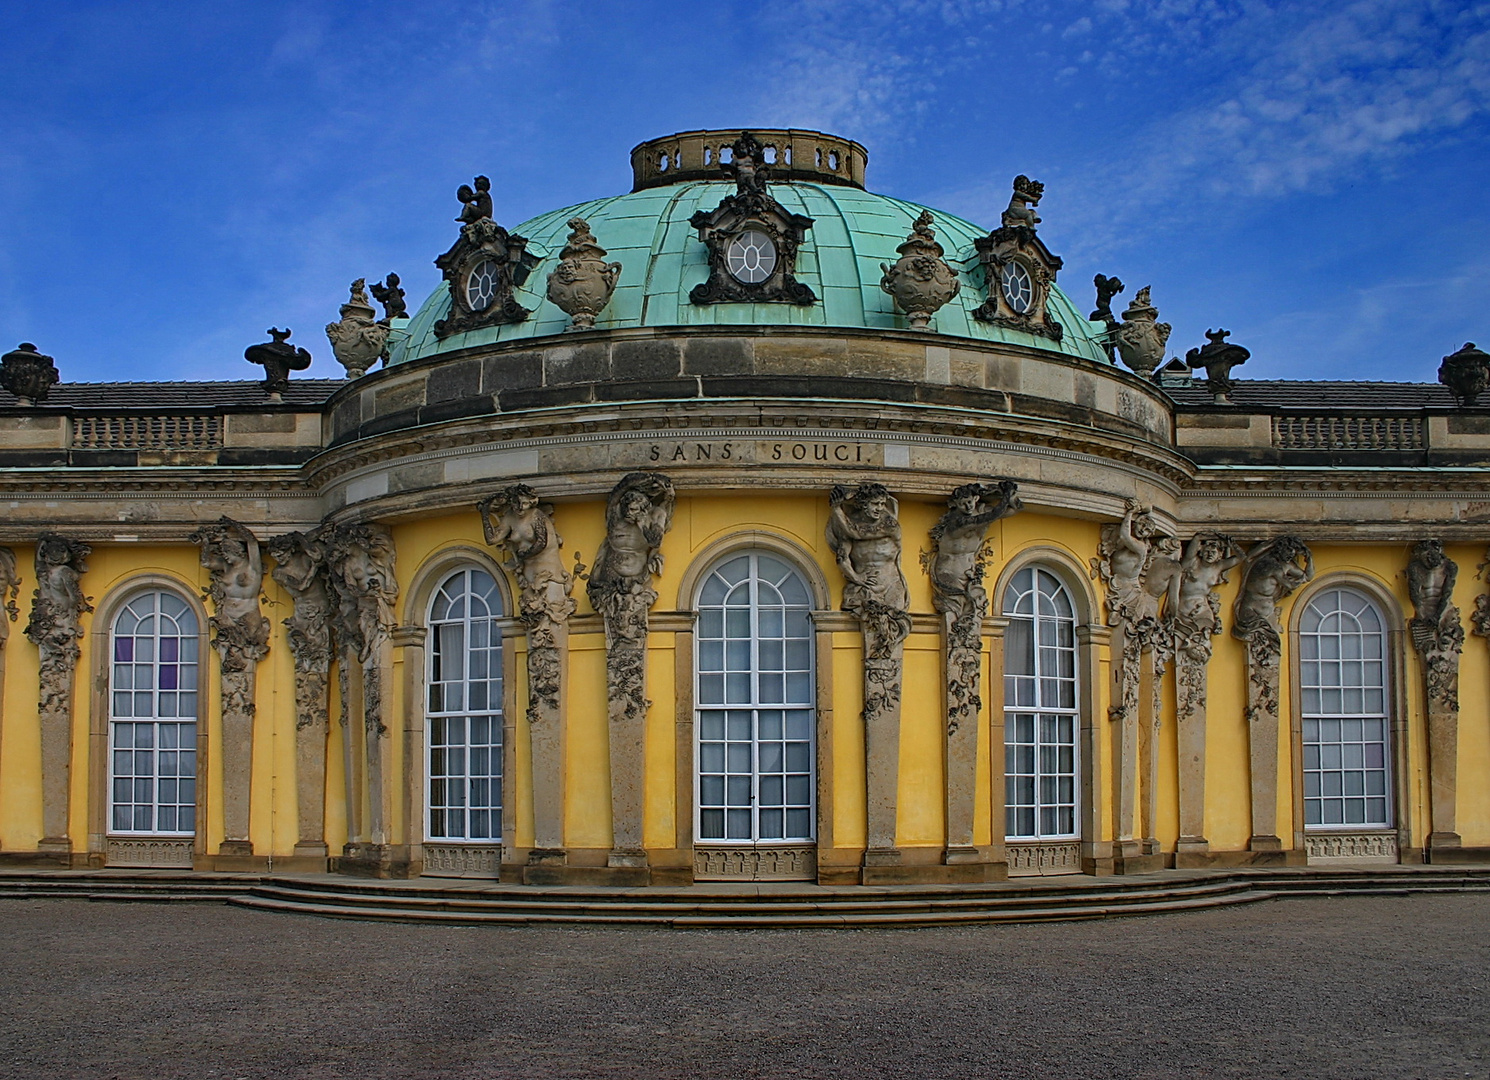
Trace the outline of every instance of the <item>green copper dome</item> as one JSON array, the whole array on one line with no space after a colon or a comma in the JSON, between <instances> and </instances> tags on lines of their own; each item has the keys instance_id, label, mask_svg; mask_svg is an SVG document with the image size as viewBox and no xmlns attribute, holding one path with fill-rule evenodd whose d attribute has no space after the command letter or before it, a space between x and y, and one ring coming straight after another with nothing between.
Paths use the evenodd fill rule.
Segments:
<instances>
[{"instance_id":1,"label":"green copper dome","mask_svg":"<svg viewBox=\"0 0 1490 1080\"><path fill-rule=\"evenodd\" d=\"M779 325L905 330L908 321L880 286L882 263L894 264L917 216L926 208L847 185L800 181L771 182L769 192L785 210L814 218L797 256L795 277L812 288L819 300L807 306L788 303L690 303L689 291L708 277L707 249L688 222L695 212L712 210L735 185L726 178L658 185L545 213L516 226L514 231L528 239L527 251L539 260L513 298L533 313L522 323L486 327L437 339L433 327L451 307L448 287L442 283L411 319L404 337L389 350L391 365L475 346L562 334L570 325L569 317L545 298L546 284L564 246L570 218L584 217L609 260L624 265L611 301L596 319L595 329L712 325ZM963 281L960 294L934 314L930 329L941 334L1034 347L1108 364L1109 359L1097 339L1106 326L1090 323L1059 289L1052 289L1048 311L1065 329L1061 342L979 321L971 315L988 296L974 241L989 231L952 215L931 210L937 237Z\"/></svg>"}]
</instances>

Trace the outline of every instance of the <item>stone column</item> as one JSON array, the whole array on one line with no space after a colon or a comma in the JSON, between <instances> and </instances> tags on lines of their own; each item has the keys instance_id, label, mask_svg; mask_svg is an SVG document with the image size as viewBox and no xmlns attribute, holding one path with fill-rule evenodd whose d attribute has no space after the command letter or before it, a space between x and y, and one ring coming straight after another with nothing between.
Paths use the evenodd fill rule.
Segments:
<instances>
[{"instance_id":1,"label":"stone column","mask_svg":"<svg viewBox=\"0 0 1490 1080\"><path fill-rule=\"evenodd\" d=\"M258 541L247 528L226 516L192 533L188 540L201 546L201 565L209 570L208 596L214 611L209 620L213 646L219 654L222 709L223 838L218 855L248 857L254 853L249 833L256 692L256 663L267 654L270 626L258 608L263 576Z\"/></svg>"},{"instance_id":2,"label":"stone column","mask_svg":"<svg viewBox=\"0 0 1490 1080\"><path fill-rule=\"evenodd\" d=\"M74 678L80 651L80 615L94 610L81 589L81 575L87 571L85 560L92 550L88 544L47 532L38 539L35 558L37 586L25 635L40 650L38 718L40 723L43 809L43 835L37 851L68 860L72 849L69 825Z\"/></svg>"},{"instance_id":3,"label":"stone column","mask_svg":"<svg viewBox=\"0 0 1490 1080\"><path fill-rule=\"evenodd\" d=\"M1445 555L1441 541L1429 538L1416 544L1407 571L1409 591L1416 612L1409 626L1414 646L1422 657L1427 708L1431 829L1427 841L1430 858L1439 853L1456 851L1461 845L1456 816L1457 787L1458 677L1464 634L1459 611L1451 599L1459 568Z\"/></svg>"},{"instance_id":4,"label":"stone column","mask_svg":"<svg viewBox=\"0 0 1490 1080\"><path fill-rule=\"evenodd\" d=\"M319 860L328 856L324 824L326 752L329 721L328 679L331 654L331 600L325 568L325 545L318 535L293 532L270 539L266 546L276 565L272 578L291 595L295 607L292 617L283 620L294 661L296 719L296 774L298 836L294 855Z\"/></svg>"},{"instance_id":5,"label":"stone column","mask_svg":"<svg viewBox=\"0 0 1490 1080\"><path fill-rule=\"evenodd\" d=\"M646 870L647 857L643 842L645 719L650 702L646 699L646 653L648 637L648 613L658 594L651 586L652 579L662 571L661 541L671 524L675 495L672 483L662 474L637 472L624 476L609 495L606 514L607 530L586 587L592 605L604 622L607 650L607 678L613 838L608 864L612 868Z\"/></svg>"},{"instance_id":6,"label":"stone column","mask_svg":"<svg viewBox=\"0 0 1490 1080\"><path fill-rule=\"evenodd\" d=\"M1234 610L1233 636L1246 643L1249 658L1246 716L1248 720L1252 827L1248 850L1257 853L1279 853L1283 846L1277 830L1277 804L1281 628L1279 620L1279 602L1314 576L1313 558L1304 542L1296 537L1286 536L1256 543L1246 554L1244 573Z\"/></svg>"},{"instance_id":7,"label":"stone column","mask_svg":"<svg viewBox=\"0 0 1490 1080\"><path fill-rule=\"evenodd\" d=\"M863 717L865 728L867 802L867 848L864 858L864 881L872 880L877 868L898 867L902 856L897 844L899 734L903 663L903 643L911 629L907 585L900 569L901 539L897 502L882 484L865 483L854 489L836 485L830 493L826 538L846 581L841 608L859 618L864 642L864 676Z\"/></svg>"},{"instance_id":8,"label":"stone column","mask_svg":"<svg viewBox=\"0 0 1490 1080\"><path fill-rule=\"evenodd\" d=\"M347 871L378 876L399 876L407 873L407 855L393 850L391 828L394 794L388 709L391 697L393 606L398 594L393 539L386 527L365 522L334 526L324 536L327 573L336 604L334 625L342 700L341 715L347 771L348 841L338 866Z\"/></svg>"},{"instance_id":9,"label":"stone column","mask_svg":"<svg viewBox=\"0 0 1490 1080\"><path fill-rule=\"evenodd\" d=\"M982 631L989 604L982 580L992 553L985 538L988 525L1021 509L1016 483L1007 481L961 485L949 495L947 510L930 532L935 552L922 555L922 564L931 580L935 608L942 614L946 695L946 846L944 860L947 865L983 862L983 855L973 846L977 740L981 706Z\"/></svg>"},{"instance_id":10,"label":"stone column","mask_svg":"<svg viewBox=\"0 0 1490 1080\"><path fill-rule=\"evenodd\" d=\"M508 553L503 565L515 575L519 589L519 613L527 632L528 709L534 820L534 845L529 865L566 863L564 820L566 743L565 696L568 655L568 620L577 607L571 596L576 575L565 569L560 553L562 540L554 526L552 506L540 503L533 489L521 484L507 488L479 504L486 541ZM640 824L639 790L633 817ZM645 663L645 632L643 628L641 660ZM637 833L635 849L642 847ZM640 614L645 627L646 610Z\"/></svg>"}]
</instances>

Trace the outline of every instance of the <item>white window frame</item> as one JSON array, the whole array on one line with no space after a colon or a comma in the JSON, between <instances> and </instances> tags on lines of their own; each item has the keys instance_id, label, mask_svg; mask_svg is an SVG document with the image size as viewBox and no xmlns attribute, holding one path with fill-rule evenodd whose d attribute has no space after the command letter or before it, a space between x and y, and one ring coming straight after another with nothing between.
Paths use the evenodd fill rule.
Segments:
<instances>
[{"instance_id":1,"label":"white window frame","mask_svg":"<svg viewBox=\"0 0 1490 1080\"><path fill-rule=\"evenodd\" d=\"M1010 701L1011 679L1031 677L1008 673L1010 639L1005 629L1005 670L1003 674L1005 749L1004 767L1006 843L1020 843L1079 840L1082 817L1082 770L1080 704L1080 647L1076 635L1076 608L1074 596L1059 573L1044 564L1032 563L1020 568L1006 583L1000 609L1005 619L1031 623L1030 643L1034 653L1032 664L1035 703L1021 706ZM1028 745L1033 747L1033 773L1021 772L1016 776L1034 776L1034 833L1017 835L1008 831L1014 807L1030 804L1009 802L1010 777L1008 756L1012 746ZM1042 809L1066 807L1066 802L1043 803L1041 799L1042 781L1047 778L1059 779L1069 775L1071 831L1047 832L1041 828ZM1042 625L1054 624L1058 647L1069 656L1070 676L1044 670L1048 659L1040 645ZM1039 593L1042 576L1052 582L1064 602L1070 617L1044 615L1040 612ZM1070 741L1043 742L1040 735L1045 717L1070 724ZM1056 753L1068 747L1072 758L1069 773L1062 770L1047 771L1041 766L1047 746ZM1033 742L1010 742L1016 716L1033 716ZM1069 686L1069 705L1046 702L1046 689L1052 681ZM1022 597L1034 594L1031 615L1015 611ZM1067 624L1068 644L1060 645L1060 623ZM1030 574L1031 589L1019 590L1019 582L1026 573Z\"/></svg>"},{"instance_id":2,"label":"white window frame","mask_svg":"<svg viewBox=\"0 0 1490 1080\"><path fill-rule=\"evenodd\" d=\"M1297 661L1301 736L1302 812L1305 831L1312 833L1387 831L1395 827L1391 678L1391 640L1383 607L1362 589L1343 584L1326 587L1311 595L1300 614L1298 628L1299 654ZM1374 615L1378 629L1357 635L1304 629L1311 612L1318 611L1325 618L1342 610L1337 599L1328 611L1319 606L1328 599L1344 594L1357 599ZM1310 804L1335 798L1345 801L1359 798L1368 808L1370 798L1383 799L1383 819L1358 822L1308 822ZM1344 642L1347 637L1376 638L1377 656L1345 657ZM1322 706L1311 710L1311 691L1337 690L1342 692L1342 710L1328 713ZM1342 667L1342 681L1337 685L1308 679L1311 665L1337 663ZM1353 722L1381 724L1381 739L1348 739L1343 736ZM1334 740L1310 739L1311 722L1318 728L1338 722L1343 732ZM1362 710L1345 710L1344 695L1353 690L1362 694ZM1347 664L1361 663L1361 680L1353 685L1343 679ZM1324 792L1327 773L1339 774L1342 789L1339 794ZM1362 792L1346 793L1347 773L1361 773ZM1381 766L1365 766L1370 747L1380 744ZM1367 709L1367 694L1374 692L1380 695L1380 710ZM1359 766L1346 760L1352 747L1359 747L1363 760ZM1369 791L1371 773L1381 774L1381 792ZM1325 639L1336 641L1333 658L1321 648ZM1365 673L1373 665L1380 674L1379 682L1372 684ZM1310 795L1310 774L1320 777L1317 794ZM1329 748L1339 751L1340 761L1325 762ZM1307 640L1317 642L1312 651ZM1353 619L1360 613L1348 612Z\"/></svg>"},{"instance_id":3,"label":"white window frame","mask_svg":"<svg viewBox=\"0 0 1490 1080\"><path fill-rule=\"evenodd\" d=\"M198 723L201 681L200 629L195 611L185 599L170 589L150 588L131 595L113 614L108 633L108 717L107 836L192 838L196 833L201 793L198 789ZM151 828L120 828L116 826L117 786L123 780L137 785L143 780L150 784L149 802L132 799L124 806L150 805ZM129 661L119 660L119 623L126 614L155 618L155 630L148 638L138 634L126 635L131 642ZM161 687L162 640L176 641L176 688ZM183 808L191 807L192 828L162 829L158 827L163 806L175 807L178 816ZM127 724L133 736L142 725L151 727L151 747L120 747L120 731ZM191 800L163 803L160 796L162 781L191 784ZM191 754L189 767L166 777L160 773L163 754ZM124 778L117 773L122 753L132 755L131 765L139 766L142 754L148 755L148 775L133 770ZM163 613L160 599L168 595L183 606L179 616ZM163 694L174 694L176 715L160 716ZM162 747L163 730L174 729L176 746ZM150 659L139 660L139 641L150 641ZM178 628L178 634L162 635L161 626L168 619ZM137 687L142 669L148 672L148 690ZM124 668L130 669L130 687L120 685ZM121 716L121 702L127 698L130 715ZM181 747L183 733L190 736L190 747ZM136 606L150 600L148 613ZM148 705L145 713L136 713L142 704ZM148 704L140 700L148 695Z\"/></svg>"},{"instance_id":4,"label":"white window frame","mask_svg":"<svg viewBox=\"0 0 1490 1080\"><path fill-rule=\"evenodd\" d=\"M816 664L815 633L810 621L813 594L808 578L791 560L772 550L736 550L716 560L702 577L696 592L695 610L699 613L694 636L694 756L693 765L694 805L693 824L695 843L750 848L775 845L816 843L817 830ZM705 667L705 654L711 644L722 641L722 652L743 639L709 636L702 595L721 569L742 557L750 560L749 574L729 591L746 584L750 589L750 604L744 608L749 617L749 700L731 702L726 688L723 703L707 702L706 678L722 674L721 687L727 686L729 673L740 674L740 669ZM749 762L750 838L729 838L729 802L704 804L705 744L724 741L706 739L705 713L729 714L738 712L750 713ZM761 837L761 782L776 775L783 777L782 834L793 810L807 809L807 834ZM801 604L761 604L760 587L760 558L767 558L787 568L796 580L803 598ZM776 641L760 633L762 609L781 611L783 622L783 667L762 672L761 643ZM807 803L785 801L790 778L803 775L801 770L787 770L790 747L806 744ZM781 773L761 771L762 745L780 743L783 759ZM762 675L783 675L782 702L762 701ZM761 713L782 714L783 739L761 738ZM704 813L724 809L724 837L704 836ZM791 641L805 641L806 669L787 667L786 652ZM709 777L722 776L727 793L730 778L746 775L728 762L729 744L746 740L727 740L724 746L724 771L708 770ZM806 713L807 739L786 739L790 713ZM791 612L800 612L807 618L807 633L800 637L785 637ZM789 702L791 676L805 676L805 691ZM731 611L722 605L708 605L708 610Z\"/></svg>"},{"instance_id":5,"label":"white window frame","mask_svg":"<svg viewBox=\"0 0 1490 1080\"><path fill-rule=\"evenodd\" d=\"M440 843L496 846L502 844L504 803L508 796L504 763L505 741L503 642L499 620L502 616L500 587L491 571L477 564L462 565L443 574L431 594L427 614L429 644L426 653L425 690L425 741L424 822L426 839ZM487 709L468 709L471 687L472 626L481 621L487 622L487 678ZM447 660L441 652L440 627L461 624L460 678L436 682L437 664ZM489 812L489 836L471 838L471 785L476 778L495 785L496 800L478 809ZM458 808L447 802L437 806L433 797L435 781L449 782L453 777L464 781L463 803ZM442 597L452 597L466 595L465 612L460 620L435 620L435 610ZM482 574L493 582L486 599L487 615L472 619L470 600L481 596L473 587L472 574ZM463 770L458 773L446 769L435 773L436 753L459 745L463 751ZM464 744L444 740L436 744L435 725L453 720L465 720ZM435 831L435 817L438 812L463 814L462 836L442 835ZM436 687L460 686L460 709L433 708ZM472 747L470 721L479 718L490 722L492 735L485 743ZM481 777L473 777L470 765L472 749L486 751L491 764ZM459 593L451 591L458 578L461 582Z\"/></svg>"}]
</instances>

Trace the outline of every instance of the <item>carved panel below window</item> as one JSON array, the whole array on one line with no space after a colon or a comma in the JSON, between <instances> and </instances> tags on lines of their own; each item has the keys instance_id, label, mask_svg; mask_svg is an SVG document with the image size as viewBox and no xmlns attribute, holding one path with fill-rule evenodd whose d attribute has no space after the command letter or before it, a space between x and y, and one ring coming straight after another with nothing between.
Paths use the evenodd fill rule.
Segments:
<instances>
[{"instance_id":1,"label":"carved panel below window","mask_svg":"<svg viewBox=\"0 0 1490 1080\"><path fill-rule=\"evenodd\" d=\"M192 868L193 862L194 840L190 838L171 839L159 838L111 838L107 840L106 864L110 867Z\"/></svg>"},{"instance_id":2,"label":"carved panel below window","mask_svg":"<svg viewBox=\"0 0 1490 1080\"><path fill-rule=\"evenodd\" d=\"M1009 876L1029 876L1077 874L1083 872L1079 841L1032 843L1009 843L1006 848Z\"/></svg>"},{"instance_id":3,"label":"carved panel below window","mask_svg":"<svg viewBox=\"0 0 1490 1080\"><path fill-rule=\"evenodd\" d=\"M424 876L461 877L496 879L499 874L502 851L501 845L469 845L424 843Z\"/></svg>"},{"instance_id":4,"label":"carved panel below window","mask_svg":"<svg viewBox=\"0 0 1490 1080\"><path fill-rule=\"evenodd\" d=\"M815 881L817 875L816 846L812 844L750 847L714 846L695 846L694 880L751 881Z\"/></svg>"},{"instance_id":5,"label":"carved panel below window","mask_svg":"<svg viewBox=\"0 0 1490 1080\"><path fill-rule=\"evenodd\" d=\"M1375 831L1354 833L1344 832L1330 832L1310 833L1305 835L1305 848L1309 864L1336 860L1347 861L1398 862L1399 856L1396 832Z\"/></svg>"}]
</instances>

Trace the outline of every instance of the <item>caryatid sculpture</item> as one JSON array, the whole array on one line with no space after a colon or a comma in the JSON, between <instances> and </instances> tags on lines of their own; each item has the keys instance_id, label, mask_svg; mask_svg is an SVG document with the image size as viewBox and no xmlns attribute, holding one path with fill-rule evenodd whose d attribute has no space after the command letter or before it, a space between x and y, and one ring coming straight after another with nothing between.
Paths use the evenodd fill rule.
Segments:
<instances>
[{"instance_id":1,"label":"caryatid sculpture","mask_svg":"<svg viewBox=\"0 0 1490 1080\"><path fill-rule=\"evenodd\" d=\"M223 839L220 855L252 855L252 848L248 832L257 662L267 654L270 624L259 608L263 572L258 541L244 525L226 517L195 531L188 540L201 546L200 564L210 572L206 593L213 606L209 623L220 664L223 720L222 752L224 783Z\"/></svg>"},{"instance_id":2,"label":"caryatid sculpture","mask_svg":"<svg viewBox=\"0 0 1490 1080\"><path fill-rule=\"evenodd\" d=\"M1187 541L1169 585L1164 612L1167 639L1174 652L1177 698L1177 734L1180 835L1177 844L1177 866L1193 855L1202 863L1209 850L1204 829L1204 799L1207 716L1207 666L1213 651L1212 638L1221 632L1220 607L1217 589L1228 581L1227 572L1242 562L1242 555L1230 538L1212 534L1197 534Z\"/></svg>"},{"instance_id":3,"label":"caryatid sculpture","mask_svg":"<svg viewBox=\"0 0 1490 1080\"><path fill-rule=\"evenodd\" d=\"M845 581L842 608L859 618L864 640L864 671L863 714L866 738L868 822L866 866L898 864L899 852L895 847L903 643L911 628L907 584L900 568L901 538L897 502L882 484L866 483L854 488L835 486L830 493L826 539Z\"/></svg>"},{"instance_id":4,"label":"caryatid sculpture","mask_svg":"<svg viewBox=\"0 0 1490 1080\"><path fill-rule=\"evenodd\" d=\"M293 598L293 615L283 620L295 670L297 773L299 838L296 847L297 856L320 857L327 855L324 837L325 761L328 720L328 673L332 652L332 602L325 567L325 546L320 534L295 531L270 538L265 546L276 564L270 575Z\"/></svg>"},{"instance_id":5,"label":"caryatid sculpture","mask_svg":"<svg viewBox=\"0 0 1490 1080\"><path fill-rule=\"evenodd\" d=\"M388 528L375 524L356 522L331 527L323 532L327 577L335 604L334 639L339 657L340 716L346 784L348 836L346 854L354 858L363 853L364 841L378 848L387 844L392 812L389 731L384 719L385 680L391 675L391 660L386 649L394 626L393 606L399 592L395 574L396 551ZM354 690L360 690L363 720L360 732L349 722ZM366 776L371 812L364 829L359 781ZM354 750L359 739L364 751L360 759Z\"/></svg>"},{"instance_id":6,"label":"caryatid sculpture","mask_svg":"<svg viewBox=\"0 0 1490 1080\"><path fill-rule=\"evenodd\" d=\"M10 623L16 621L19 615L18 600L21 581L17 559L14 550L8 547L0 547L0 601L3 601L3 615L0 615L0 649L4 646L10 635Z\"/></svg>"},{"instance_id":7,"label":"caryatid sculpture","mask_svg":"<svg viewBox=\"0 0 1490 1080\"><path fill-rule=\"evenodd\" d=\"M515 575L519 588L519 614L527 630L528 717L532 764L535 846L529 862L563 860L564 744L562 692L567 655L568 621L577 606L571 595L576 575L565 569L560 553L562 541L553 523L553 507L541 502L531 487L517 483L478 504L487 543L507 552L502 564Z\"/></svg>"},{"instance_id":8,"label":"caryatid sculpture","mask_svg":"<svg viewBox=\"0 0 1490 1080\"><path fill-rule=\"evenodd\" d=\"M989 525L1022 509L1015 482L1004 480L994 483L971 483L956 488L948 498L948 509L930 532L935 551L922 557L932 583L934 607L943 615L946 665L946 711L947 863L975 861L977 856L973 840L976 779L977 722L982 704L980 684L983 622L989 608L982 577L991 554L986 537Z\"/></svg>"},{"instance_id":9,"label":"caryatid sculpture","mask_svg":"<svg viewBox=\"0 0 1490 1080\"><path fill-rule=\"evenodd\" d=\"M1428 709L1428 722L1431 822L1430 847L1442 849L1460 846L1456 817L1458 694L1459 662L1465 636L1458 609L1451 599L1458 572L1457 564L1445 554L1441 540L1425 539L1416 544L1406 572L1409 595L1415 610L1409 627L1414 646L1422 656Z\"/></svg>"},{"instance_id":10,"label":"caryatid sculpture","mask_svg":"<svg viewBox=\"0 0 1490 1080\"><path fill-rule=\"evenodd\" d=\"M1315 576L1312 554L1300 538L1285 536L1259 542L1247 552L1239 593L1234 607L1233 636L1247 643L1249 660L1247 719L1250 751L1252 836L1248 847L1254 851L1281 851L1276 821L1281 631L1279 613L1281 601Z\"/></svg>"},{"instance_id":11,"label":"caryatid sculpture","mask_svg":"<svg viewBox=\"0 0 1490 1080\"><path fill-rule=\"evenodd\" d=\"M84 542L46 532L38 540L35 556L37 585L25 637L39 648L39 707L43 801L43 835L37 851L65 855L72 850L69 831L70 781L73 693L76 666L80 655L80 615L94 610L80 585L91 547Z\"/></svg>"},{"instance_id":12,"label":"caryatid sculpture","mask_svg":"<svg viewBox=\"0 0 1490 1080\"><path fill-rule=\"evenodd\" d=\"M625 475L608 496L605 535L586 586L590 602L603 619L606 637L613 823L613 842L609 865L616 867L642 867L647 863L642 841L642 805L644 722L647 707L645 669L649 609L658 597L650 582L662 571L661 542L672 521L676 493L670 480L659 473L637 472Z\"/></svg>"}]
</instances>

